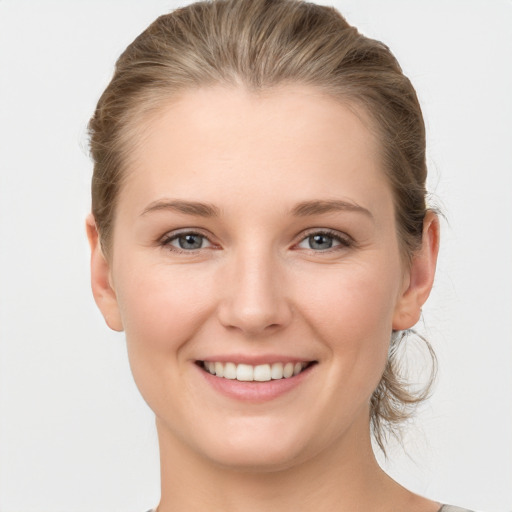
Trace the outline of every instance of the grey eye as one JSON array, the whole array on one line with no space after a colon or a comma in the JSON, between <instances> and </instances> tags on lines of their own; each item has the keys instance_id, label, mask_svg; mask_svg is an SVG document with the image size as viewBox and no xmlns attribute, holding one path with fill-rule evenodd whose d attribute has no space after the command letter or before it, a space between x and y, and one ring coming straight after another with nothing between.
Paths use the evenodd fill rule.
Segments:
<instances>
[{"instance_id":1,"label":"grey eye","mask_svg":"<svg viewBox=\"0 0 512 512\"><path fill-rule=\"evenodd\" d=\"M317 251L326 251L333 248L340 246L348 247L350 244L349 242L340 236L326 232L326 233L321 232L317 232L310 235L304 238L298 245L300 248Z\"/></svg>"},{"instance_id":2,"label":"grey eye","mask_svg":"<svg viewBox=\"0 0 512 512\"><path fill-rule=\"evenodd\" d=\"M335 241L332 236L324 234L315 234L307 237L308 244L310 249L319 250L324 250L329 249L333 247Z\"/></svg>"},{"instance_id":3,"label":"grey eye","mask_svg":"<svg viewBox=\"0 0 512 512\"><path fill-rule=\"evenodd\" d=\"M204 236L198 234L186 233L175 237L170 243L170 244L183 250L195 250L203 248L205 244L206 240Z\"/></svg>"}]
</instances>

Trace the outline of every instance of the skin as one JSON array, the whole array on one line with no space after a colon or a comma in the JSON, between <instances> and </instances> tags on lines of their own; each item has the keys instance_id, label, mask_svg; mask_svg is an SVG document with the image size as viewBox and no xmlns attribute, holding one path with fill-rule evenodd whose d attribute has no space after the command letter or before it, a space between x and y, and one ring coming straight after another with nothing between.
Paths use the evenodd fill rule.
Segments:
<instances>
[{"instance_id":1,"label":"skin","mask_svg":"<svg viewBox=\"0 0 512 512\"><path fill-rule=\"evenodd\" d=\"M141 394L155 413L161 453L162 495L159 512L175 510L276 511L437 511L440 505L406 491L381 471L371 449L369 426L369 399L383 374L391 332L414 326L433 283L439 238L438 218L428 213L424 224L423 245L408 265L401 260L392 193L381 168L378 145L365 114L307 87L288 86L257 94L245 90L214 87L185 92L162 107L159 113L141 123L141 135L120 193L109 259L102 254L93 217L88 217L87 228L92 250L92 285L95 298L110 328L125 331L131 368ZM213 359L220 354L254 356L278 354L315 363L301 383L277 398L259 402L239 400L220 394L207 383L195 361ZM178 233L197 233L201 248L180 250ZM183 201L208 204L216 215L183 207ZM312 246L311 235L326 231L323 246Z\"/></svg>"}]
</instances>

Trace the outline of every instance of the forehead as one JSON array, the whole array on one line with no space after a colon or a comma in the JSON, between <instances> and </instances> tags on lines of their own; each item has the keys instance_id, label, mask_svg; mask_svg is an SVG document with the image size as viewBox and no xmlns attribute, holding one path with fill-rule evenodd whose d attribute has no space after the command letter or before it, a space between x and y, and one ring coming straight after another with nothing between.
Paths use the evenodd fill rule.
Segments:
<instances>
[{"instance_id":1,"label":"forehead","mask_svg":"<svg viewBox=\"0 0 512 512\"><path fill-rule=\"evenodd\" d=\"M239 195L267 199L271 197L282 202L307 200L313 195L336 199L345 197L370 203L380 196L390 197L390 191L380 162L378 141L373 133L371 123L365 112L351 104L338 101L319 90L311 87L285 86L257 93L241 88L216 87L185 91L165 104L138 126L139 140L135 146L120 199L121 204L127 195L141 207L163 195L210 201L228 201Z\"/></svg>"}]
</instances>

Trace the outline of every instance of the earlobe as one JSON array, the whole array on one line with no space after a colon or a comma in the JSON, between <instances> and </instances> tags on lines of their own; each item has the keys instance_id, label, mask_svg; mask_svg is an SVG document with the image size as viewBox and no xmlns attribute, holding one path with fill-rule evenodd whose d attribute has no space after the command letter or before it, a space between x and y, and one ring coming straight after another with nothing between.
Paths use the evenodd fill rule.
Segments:
<instances>
[{"instance_id":1,"label":"earlobe","mask_svg":"<svg viewBox=\"0 0 512 512\"><path fill-rule=\"evenodd\" d=\"M431 291L433 285L439 247L440 228L438 218L434 211L428 211L425 217L423 227L422 244L420 248L413 256L407 286L401 295L398 301L393 319L393 330L405 330L411 328L419 321L421 313L421 308L426 301Z\"/></svg>"},{"instance_id":2,"label":"earlobe","mask_svg":"<svg viewBox=\"0 0 512 512\"><path fill-rule=\"evenodd\" d=\"M111 273L110 264L102 250L94 217L91 213L86 218L86 229L91 251L90 270L91 268L91 285L94 298L97 305L103 315L108 326L115 331L123 331L123 327L118 304L116 294L111 282Z\"/></svg>"}]
</instances>

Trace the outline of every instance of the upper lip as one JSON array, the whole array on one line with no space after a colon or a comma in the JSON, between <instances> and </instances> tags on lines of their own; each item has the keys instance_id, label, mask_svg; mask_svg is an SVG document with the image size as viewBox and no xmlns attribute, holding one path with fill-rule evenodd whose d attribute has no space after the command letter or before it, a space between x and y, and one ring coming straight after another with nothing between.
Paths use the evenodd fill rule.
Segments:
<instances>
[{"instance_id":1,"label":"upper lip","mask_svg":"<svg viewBox=\"0 0 512 512\"><path fill-rule=\"evenodd\" d=\"M203 358L195 361L219 362L224 363L230 362L236 364L246 364L255 366L263 364L284 363L292 362L293 363L309 363L315 361L314 359L296 356L272 354L260 355L234 354L221 354L217 355L206 356Z\"/></svg>"}]
</instances>

